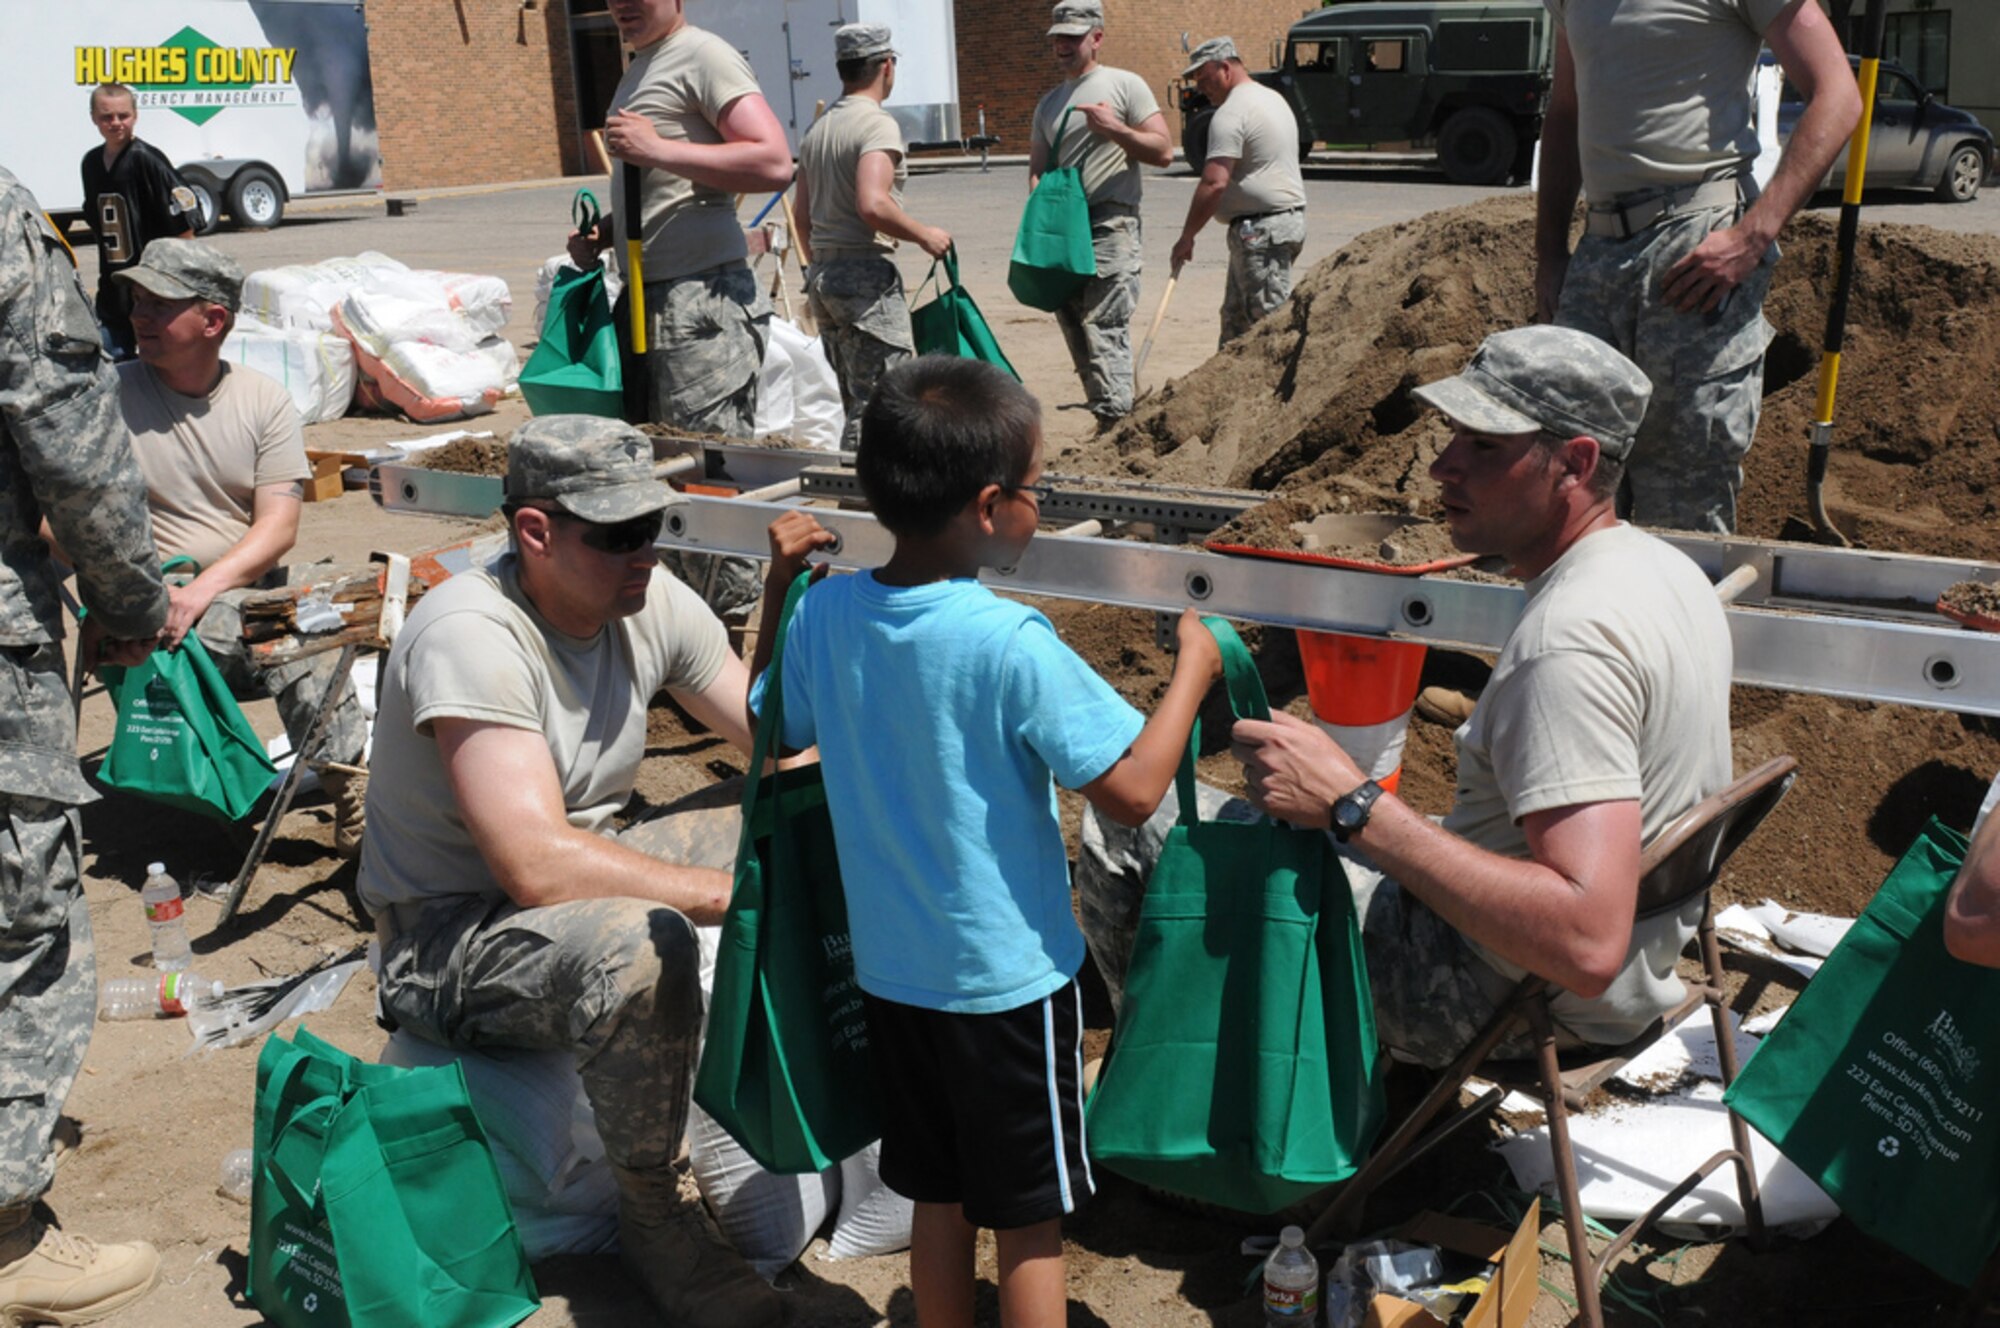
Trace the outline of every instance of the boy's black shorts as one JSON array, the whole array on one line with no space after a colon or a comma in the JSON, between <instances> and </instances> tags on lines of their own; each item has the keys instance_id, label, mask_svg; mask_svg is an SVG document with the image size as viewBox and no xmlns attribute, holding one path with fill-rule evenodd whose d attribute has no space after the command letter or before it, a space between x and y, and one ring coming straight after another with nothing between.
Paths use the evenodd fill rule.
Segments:
<instances>
[{"instance_id":1,"label":"boy's black shorts","mask_svg":"<svg viewBox=\"0 0 2000 1328\"><path fill-rule=\"evenodd\" d=\"M1057 992L1016 1009L992 1014L958 1014L919 1008L864 995L870 1040L882 1099L881 1179L896 1192L917 1202L961 1205L967 1222L994 1230L1023 1227L1078 1210L1094 1191L1082 1120L1081 1061L1082 1022L1078 986L1073 979Z\"/></svg>"}]
</instances>

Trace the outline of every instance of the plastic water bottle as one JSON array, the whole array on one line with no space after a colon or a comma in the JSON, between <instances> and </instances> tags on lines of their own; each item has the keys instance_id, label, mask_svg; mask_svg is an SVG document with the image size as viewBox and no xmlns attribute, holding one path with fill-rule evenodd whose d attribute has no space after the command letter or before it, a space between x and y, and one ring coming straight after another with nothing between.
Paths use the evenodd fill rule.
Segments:
<instances>
[{"instance_id":1,"label":"plastic water bottle","mask_svg":"<svg viewBox=\"0 0 2000 1328\"><path fill-rule=\"evenodd\" d=\"M250 1202L253 1172L253 1150L249 1148L240 1148L227 1153L221 1162L219 1191L223 1196L241 1202Z\"/></svg>"},{"instance_id":2,"label":"plastic water bottle","mask_svg":"<svg viewBox=\"0 0 2000 1328\"><path fill-rule=\"evenodd\" d=\"M98 1015L104 1021L115 1021L184 1016L197 1005L219 998L225 988L220 981L209 982L188 970L162 974L155 978L121 978L101 983Z\"/></svg>"},{"instance_id":3,"label":"plastic water bottle","mask_svg":"<svg viewBox=\"0 0 2000 1328\"><path fill-rule=\"evenodd\" d=\"M1279 1243L1265 1263L1263 1285L1265 1321L1271 1328L1299 1328L1319 1322L1319 1272L1316 1260L1304 1244L1304 1233L1298 1226L1286 1226L1281 1233Z\"/></svg>"},{"instance_id":4,"label":"plastic water bottle","mask_svg":"<svg viewBox=\"0 0 2000 1328\"><path fill-rule=\"evenodd\" d=\"M148 875L142 890L142 899L151 931L154 967L164 973L185 970L191 961L191 944L183 920L183 903L178 882L167 874L163 863L155 862L148 865Z\"/></svg>"}]
</instances>

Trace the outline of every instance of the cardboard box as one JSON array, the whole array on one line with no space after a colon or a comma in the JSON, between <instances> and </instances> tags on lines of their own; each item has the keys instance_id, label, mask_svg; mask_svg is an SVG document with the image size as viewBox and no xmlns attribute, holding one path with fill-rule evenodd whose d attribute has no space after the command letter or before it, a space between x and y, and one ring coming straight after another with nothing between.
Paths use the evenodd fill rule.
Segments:
<instances>
[{"instance_id":1,"label":"cardboard box","mask_svg":"<svg viewBox=\"0 0 2000 1328\"><path fill-rule=\"evenodd\" d=\"M312 474L305 484L305 502L319 501L340 497L346 486L346 471L353 467L362 467L364 475L368 460L356 454L308 449L306 453Z\"/></svg>"},{"instance_id":2,"label":"cardboard box","mask_svg":"<svg viewBox=\"0 0 2000 1328\"><path fill-rule=\"evenodd\" d=\"M1434 1245L1499 1264L1488 1286L1465 1316L1465 1328L1526 1328L1539 1293L1539 1202L1537 1198L1511 1236L1503 1229L1426 1211L1411 1221L1397 1236L1406 1242ZM1442 1322L1420 1305L1390 1294L1373 1297L1363 1328L1444 1328Z\"/></svg>"}]
</instances>

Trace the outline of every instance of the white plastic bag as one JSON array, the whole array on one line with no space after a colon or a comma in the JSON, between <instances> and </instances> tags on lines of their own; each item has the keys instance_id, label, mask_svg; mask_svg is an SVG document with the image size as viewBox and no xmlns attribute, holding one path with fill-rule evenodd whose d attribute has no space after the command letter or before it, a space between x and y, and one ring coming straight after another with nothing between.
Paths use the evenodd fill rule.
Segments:
<instances>
[{"instance_id":1,"label":"white plastic bag","mask_svg":"<svg viewBox=\"0 0 2000 1328\"><path fill-rule=\"evenodd\" d=\"M399 343L424 343L463 353L471 351L481 338L452 306L442 289L418 274L410 273L372 281L355 287L339 302L340 319L348 335L377 358L386 356L389 346Z\"/></svg>"},{"instance_id":2,"label":"white plastic bag","mask_svg":"<svg viewBox=\"0 0 2000 1328\"><path fill-rule=\"evenodd\" d=\"M272 326L250 316L241 316L224 342L222 358L260 372L285 386L305 424L314 424L341 418L347 413L355 387L355 362L351 345L340 336L307 328Z\"/></svg>"},{"instance_id":3,"label":"white plastic bag","mask_svg":"<svg viewBox=\"0 0 2000 1328\"><path fill-rule=\"evenodd\" d=\"M846 421L838 379L826 357L819 337L809 337L793 323L774 316L770 321L769 341L782 349L791 363L793 417L789 432L795 442L813 449L838 450Z\"/></svg>"},{"instance_id":4,"label":"white plastic bag","mask_svg":"<svg viewBox=\"0 0 2000 1328\"><path fill-rule=\"evenodd\" d=\"M453 1051L399 1029L388 1040L379 1059L385 1064L409 1067L460 1064L473 1106L485 1130L528 1257L533 1261L564 1253L604 1253L616 1246L617 1191L572 1054L566 1051Z\"/></svg>"},{"instance_id":5,"label":"white plastic bag","mask_svg":"<svg viewBox=\"0 0 2000 1328\"><path fill-rule=\"evenodd\" d=\"M828 1257L838 1259L887 1255L906 1249L910 1243L915 1204L886 1186L879 1177L879 1141L840 1163L840 1201L834 1229L828 1245Z\"/></svg>"},{"instance_id":6,"label":"white plastic bag","mask_svg":"<svg viewBox=\"0 0 2000 1328\"><path fill-rule=\"evenodd\" d=\"M505 326L511 313L511 292L505 280L495 275L433 270L413 270L409 275L423 278L437 286L444 294L448 303L462 318L477 340L497 335Z\"/></svg>"},{"instance_id":7,"label":"white plastic bag","mask_svg":"<svg viewBox=\"0 0 2000 1328\"><path fill-rule=\"evenodd\" d=\"M772 321L773 333L768 337L758 379L752 437L780 436L789 438L794 424L794 375L791 358L775 329L783 321L774 317Z\"/></svg>"}]
</instances>

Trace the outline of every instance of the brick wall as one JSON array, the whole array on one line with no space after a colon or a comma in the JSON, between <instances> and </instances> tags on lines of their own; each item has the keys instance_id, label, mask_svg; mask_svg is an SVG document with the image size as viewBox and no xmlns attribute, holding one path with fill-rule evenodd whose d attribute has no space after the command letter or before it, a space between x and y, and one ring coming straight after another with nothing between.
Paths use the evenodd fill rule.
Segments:
<instances>
[{"instance_id":1,"label":"brick wall","mask_svg":"<svg viewBox=\"0 0 2000 1328\"><path fill-rule=\"evenodd\" d=\"M1002 135L1001 152L1026 152L1034 103L1057 81L1046 36L1052 5L1041 0L955 0L954 18L959 56L959 88L964 132L973 132L978 104L986 106L988 131ZM1180 35L1186 31L1190 46L1214 35L1232 35L1249 69L1268 68L1271 41L1314 7L1305 0L1105 0L1106 38L1100 60L1133 71L1146 80L1165 112L1176 143L1180 140L1178 116L1170 104L1168 86L1185 64Z\"/></svg>"},{"instance_id":2,"label":"brick wall","mask_svg":"<svg viewBox=\"0 0 2000 1328\"><path fill-rule=\"evenodd\" d=\"M568 47L566 0L538 0L533 9L523 9L521 0L377 0L366 7L372 79L385 185L389 189L446 186L552 177L580 169Z\"/></svg>"}]
</instances>

